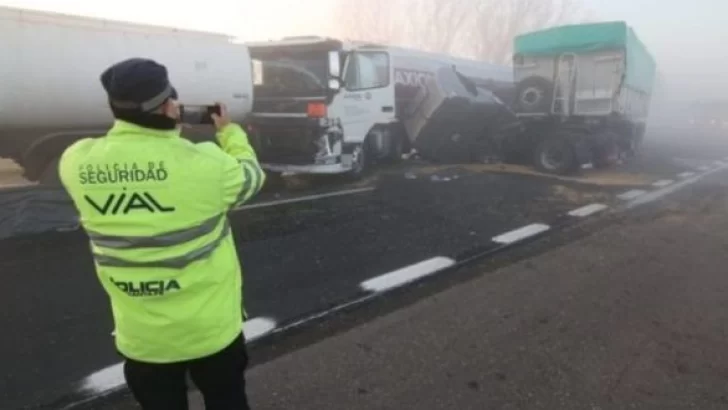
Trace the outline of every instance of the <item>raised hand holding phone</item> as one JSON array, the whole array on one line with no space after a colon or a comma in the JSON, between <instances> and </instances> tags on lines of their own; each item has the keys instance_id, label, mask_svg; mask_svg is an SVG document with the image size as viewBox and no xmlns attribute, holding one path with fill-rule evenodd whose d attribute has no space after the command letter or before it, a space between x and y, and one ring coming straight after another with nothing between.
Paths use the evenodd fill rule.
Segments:
<instances>
[{"instance_id":1,"label":"raised hand holding phone","mask_svg":"<svg viewBox=\"0 0 728 410\"><path fill-rule=\"evenodd\" d=\"M224 103L215 102L216 112L211 112L210 116L216 128L219 130L223 129L226 126L232 122L228 114L227 108Z\"/></svg>"},{"instance_id":2,"label":"raised hand holding phone","mask_svg":"<svg viewBox=\"0 0 728 410\"><path fill-rule=\"evenodd\" d=\"M195 125L203 125L208 124L212 125L217 124L213 118L213 114L218 117L223 117L222 110L225 110L225 116L227 119L227 111L220 102L213 105L202 105L180 104L180 122L184 124Z\"/></svg>"}]
</instances>

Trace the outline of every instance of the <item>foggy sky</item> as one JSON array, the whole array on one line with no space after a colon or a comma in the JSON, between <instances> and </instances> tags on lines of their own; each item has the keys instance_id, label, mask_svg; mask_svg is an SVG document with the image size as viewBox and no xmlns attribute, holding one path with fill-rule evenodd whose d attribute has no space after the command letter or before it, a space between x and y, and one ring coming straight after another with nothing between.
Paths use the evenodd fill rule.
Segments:
<instances>
[{"instance_id":1,"label":"foggy sky","mask_svg":"<svg viewBox=\"0 0 728 410\"><path fill-rule=\"evenodd\" d=\"M598 13L599 17L606 20L624 20L634 27L638 35L651 51L666 79L670 100L714 99L728 99L728 37L728 0L585 0L588 6Z\"/></svg>"},{"instance_id":2,"label":"foggy sky","mask_svg":"<svg viewBox=\"0 0 728 410\"><path fill-rule=\"evenodd\" d=\"M728 0L583 0L595 18L602 20L624 20L636 29L638 35L653 53L667 82L670 100L682 100L723 98L728 91L728 75L723 74L728 66ZM205 30L226 32L250 40L273 38L288 35L330 33L335 25L329 16L334 0L208 0L202 9L198 3L173 0L127 0L114 2L93 0L0 0L0 4L49 10L92 16Z\"/></svg>"}]
</instances>

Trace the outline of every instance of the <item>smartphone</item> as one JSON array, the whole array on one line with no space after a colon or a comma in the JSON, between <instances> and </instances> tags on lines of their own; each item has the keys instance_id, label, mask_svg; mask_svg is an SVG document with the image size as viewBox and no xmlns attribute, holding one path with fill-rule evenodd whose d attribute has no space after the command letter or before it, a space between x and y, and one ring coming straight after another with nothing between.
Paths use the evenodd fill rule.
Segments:
<instances>
[{"instance_id":1,"label":"smartphone","mask_svg":"<svg viewBox=\"0 0 728 410\"><path fill-rule=\"evenodd\" d=\"M207 124L213 124L212 113L220 115L221 111L219 105L198 105L180 104L180 122L192 125Z\"/></svg>"}]
</instances>

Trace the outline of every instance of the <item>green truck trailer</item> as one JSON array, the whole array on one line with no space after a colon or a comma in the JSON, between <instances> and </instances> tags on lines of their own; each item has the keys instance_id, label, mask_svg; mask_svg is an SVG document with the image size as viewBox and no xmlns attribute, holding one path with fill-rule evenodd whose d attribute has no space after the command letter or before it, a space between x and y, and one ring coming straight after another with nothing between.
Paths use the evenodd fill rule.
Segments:
<instances>
[{"instance_id":1,"label":"green truck trailer","mask_svg":"<svg viewBox=\"0 0 728 410\"><path fill-rule=\"evenodd\" d=\"M523 34L515 38L513 64L515 87L514 110L523 122L525 131L520 137L510 139L507 149L513 152L529 152L538 168L551 173L570 173L589 163L597 167L609 166L622 158L635 156L645 132L656 67L655 61L631 27L620 21L561 26Z\"/></svg>"}]
</instances>

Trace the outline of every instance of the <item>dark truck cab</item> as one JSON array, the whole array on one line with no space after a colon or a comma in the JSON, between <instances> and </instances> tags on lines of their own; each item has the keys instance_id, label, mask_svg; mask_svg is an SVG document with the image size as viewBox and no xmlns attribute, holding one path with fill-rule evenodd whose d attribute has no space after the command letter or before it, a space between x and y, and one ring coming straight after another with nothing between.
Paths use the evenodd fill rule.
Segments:
<instances>
[{"instance_id":1,"label":"dark truck cab","mask_svg":"<svg viewBox=\"0 0 728 410\"><path fill-rule=\"evenodd\" d=\"M312 41L307 37L294 37L275 42L248 44L252 63L254 97L251 114L245 123L252 143L264 168L277 172L334 173L339 171L340 158L333 152L332 142L338 138L341 131L336 122L327 116L327 107L340 86L332 77L337 77L342 63L342 43L335 40Z\"/></svg>"}]
</instances>

